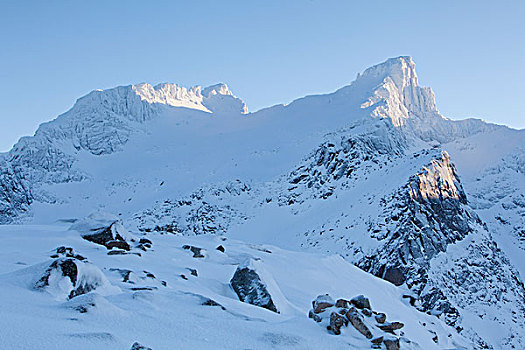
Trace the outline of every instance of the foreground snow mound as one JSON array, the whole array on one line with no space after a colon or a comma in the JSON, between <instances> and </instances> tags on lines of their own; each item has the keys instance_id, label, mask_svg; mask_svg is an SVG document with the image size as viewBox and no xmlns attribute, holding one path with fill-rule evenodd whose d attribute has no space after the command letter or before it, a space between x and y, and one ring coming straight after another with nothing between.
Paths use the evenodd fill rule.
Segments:
<instances>
[{"instance_id":1,"label":"foreground snow mound","mask_svg":"<svg viewBox=\"0 0 525 350\"><path fill-rule=\"evenodd\" d=\"M94 265L86 261L82 261L72 258L60 258L55 260L48 266L43 274L34 285L35 289L44 290L58 299L71 299L77 296L88 293L95 290L101 294L109 294L118 292L118 288L112 286L100 269Z\"/></svg>"}]
</instances>

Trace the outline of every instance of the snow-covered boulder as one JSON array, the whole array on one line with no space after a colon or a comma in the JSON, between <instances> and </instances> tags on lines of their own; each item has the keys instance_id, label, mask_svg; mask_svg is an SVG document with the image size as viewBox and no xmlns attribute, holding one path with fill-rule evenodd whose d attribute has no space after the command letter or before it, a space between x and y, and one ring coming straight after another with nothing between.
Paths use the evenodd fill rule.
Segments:
<instances>
[{"instance_id":1,"label":"snow-covered boulder","mask_svg":"<svg viewBox=\"0 0 525 350\"><path fill-rule=\"evenodd\" d=\"M123 227L122 222L119 218L109 213L101 212L96 212L83 219L80 220L70 227L71 230L75 230L81 233L82 238L91 242L102 245L109 249L117 248L129 251L131 248L131 244L139 240L135 236L131 234Z\"/></svg>"},{"instance_id":2,"label":"snow-covered boulder","mask_svg":"<svg viewBox=\"0 0 525 350\"><path fill-rule=\"evenodd\" d=\"M71 299L79 295L85 294L95 290L101 294L110 294L119 290L117 287L113 287L98 267L91 263L72 258L58 258L53 261L45 270L33 286L39 290L44 290L51 294L58 299Z\"/></svg>"},{"instance_id":3,"label":"snow-covered boulder","mask_svg":"<svg viewBox=\"0 0 525 350\"><path fill-rule=\"evenodd\" d=\"M134 342L132 345L130 350L152 350L152 349L143 345L138 342Z\"/></svg>"}]
</instances>

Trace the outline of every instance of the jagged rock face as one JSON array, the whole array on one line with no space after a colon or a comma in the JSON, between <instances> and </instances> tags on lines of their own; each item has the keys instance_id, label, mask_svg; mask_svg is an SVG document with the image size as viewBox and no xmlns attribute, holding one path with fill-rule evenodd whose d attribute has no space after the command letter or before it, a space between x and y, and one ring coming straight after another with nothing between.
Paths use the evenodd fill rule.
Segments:
<instances>
[{"instance_id":1,"label":"jagged rock face","mask_svg":"<svg viewBox=\"0 0 525 350\"><path fill-rule=\"evenodd\" d=\"M468 322L462 323L463 314L469 313L483 319L490 318L499 324L503 324L506 328L500 330L502 339L501 346L505 348L522 348L525 343L525 339L518 335L525 325L525 287L518 274L490 236L484 229L478 229L453 247L433 260L428 271L428 282L420 294L421 305L419 309L439 315L449 324L476 340L480 347L490 347L485 341L482 333L475 334L469 327Z\"/></svg>"},{"instance_id":2,"label":"jagged rock face","mask_svg":"<svg viewBox=\"0 0 525 350\"><path fill-rule=\"evenodd\" d=\"M387 228L379 226L374 230L377 239L384 242L376 254L367 256L356 264L361 267L397 285L405 283L411 288L425 282L430 260L439 253L446 251L448 245L462 239L473 230L472 225L479 222L478 218L466 205L466 196L447 153L443 152L441 158L434 160L418 174L411 177L408 183L391 197L384 201L385 207L385 222L394 223L393 227Z\"/></svg>"},{"instance_id":3,"label":"jagged rock face","mask_svg":"<svg viewBox=\"0 0 525 350\"><path fill-rule=\"evenodd\" d=\"M397 285L404 284L419 296L419 309L439 316L475 341L481 347L490 347L483 339L483 334L478 334L470 329L468 324L463 324L463 314L471 312L482 318L488 315L511 328L521 328L525 317L525 291L517 273L495 244L482 222L468 205L467 198L456 171L447 153L443 152L441 157L435 159L420 172L409 179L408 183L383 201L384 211L373 231L373 235L381 244L377 249L357 262L358 266ZM521 347L524 339L510 335L504 340L507 346Z\"/></svg>"},{"instance_id":4,"label":"jagged rock face","mask_svg":"<svg viewBox=\"0 0 525 350\"><path fill-rule=\"evenodd\" d=\"M6 224L12 222L15 217L21 213L28 211L33 199L30 189L22 174L13 168L6 162L3 162L0 158L0 224Z\"/></svg>"},{"instance_id":5,"label":"jagged rock face","mask_svg":"<svg viewBox=\"0 0 525 350\"><path fill-rule=\"evenodd\" d=\"M371 131L363 132L353 136L350 130L345 129L329 136L330 140L323 143L303 161L303 164L290 173L287 179L287 187L279 197L279 203L284 206L303 202L307 199L315 198L326 199L333 195L336 187L344 187L349 179L363 174L355 175L355 170L359 173L368 167L391 161L396 157L403 155L407 145L407 140L395 130L389 121L378 121Z\"/></svg>"},{"instance_id":6,"label":"jagged rock face","mask_svg":"<svg viewBox=\"0 0 525 350\"><path fill-rule=\"evenodd\" d=\"M231 285L241 301L267 309L274 312L278 312L276 307L264 283L260 278L256 271L248 267L240 267L236 271L230 282Z\"/></svg>"}]
</instances>

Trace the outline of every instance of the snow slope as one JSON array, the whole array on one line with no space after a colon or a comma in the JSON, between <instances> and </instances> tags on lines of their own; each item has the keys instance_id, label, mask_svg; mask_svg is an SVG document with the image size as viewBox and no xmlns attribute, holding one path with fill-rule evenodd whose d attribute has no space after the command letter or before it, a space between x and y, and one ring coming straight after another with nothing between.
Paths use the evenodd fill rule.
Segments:
<instances>
[{"instance_id":1,"label":"snow slope","mask_svg":"<svg viewBox=\"0 0 525 350\"><path fill-rule=\"evenodd\" d=\"M258 246L213 236L188 237L168 235L150 235L154 247L141 255L107 255L105 248L81 239L78 232L68 230L67 225L43 226L0 226L0 234L6 254L1 256L0 289L2 304L0 341L5 349L45 349L127 349L136 341L155 349L192 348L207 349L285 348L310 349L329 348L333 349L368 348L370 342L350 327L340 336L333 336L306 316L316 295L328 293L349 298L361 294L368 296L373 308L386 313L389 319L405 322L404 338L411 340L403 348L410 349L466 348L468 342L435 317L421 313L409 305L402 297L403 290L364 272L335 255L329 256L287 251L268 245ZM118 292L100 294L100 289L68 300L57 298L51 292L31 289L31 281L39 278L34 266L50 260L49 256L58 245L71 246L101 270ZM273 295L281 314L240 302L228 284L237 266L248 258L255 259L259 270L265 269L265 282L270 276L274 284ZM206 249L205 258L193 258L191 253L182 248L186 243ZM207 299L212 299L224 307L202 305ZM128 281L123 283L123 272L129 272ZM215 249L219 244L225 248L224 253ZM439 336L439 347L431 338ZM195 269L197 276L192 275L189 269Z\"/></svg>"}]
</instances>

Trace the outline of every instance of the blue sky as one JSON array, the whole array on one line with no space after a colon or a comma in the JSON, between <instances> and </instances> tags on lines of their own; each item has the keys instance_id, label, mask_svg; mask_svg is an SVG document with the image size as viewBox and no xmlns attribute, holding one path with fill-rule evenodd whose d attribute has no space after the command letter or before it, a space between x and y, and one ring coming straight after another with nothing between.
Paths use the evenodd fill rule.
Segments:
<instances>
[{"instance_id":1,"label":"blue sky","mask_svg":"<svg viewBox=\"0 0 525 350\"><path fill-rule=\"evenodd\" d=\"M285 103L308 94L330 92L351 82L358 72L389 57L409 55L415 59L421 84L433 87L438 107L445 116L454 119L474 117L525 129L525 1L298 1L88 1L0 1L0 151L8 150L20 136L33 134L39 123L52 119L69 109L77 98L95 89L142 82L171 82L189 86L225 82L240 97L244 99L251 111L279 103Z\"/></svg>"}]
</instances>

